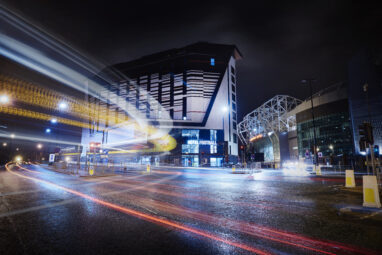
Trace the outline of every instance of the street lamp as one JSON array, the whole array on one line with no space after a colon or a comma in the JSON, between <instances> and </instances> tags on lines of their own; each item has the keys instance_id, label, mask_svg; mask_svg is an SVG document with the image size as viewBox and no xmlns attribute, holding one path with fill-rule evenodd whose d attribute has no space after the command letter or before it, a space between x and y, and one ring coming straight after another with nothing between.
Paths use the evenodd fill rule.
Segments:
<instances>
[{"instance_id":1,"label":"street lamp","mask_svg":"<svg viewBox=\"0 0 382 255\"><path fill-rule=\"evenodd\" d=\"M20 161L21 163L22 157L20 156L16 156L15 159L15 161L19 163Z\"/></svg>"},{"instance_id":2,"label":"street lamp","mask_svg":"<svg viewBox=\"0 0 382 255\"><path fill-rule=\"evenodd\" d=\"M10 136L12 139L15 138L15 134L11 134Z\"/></svg>"},{"instance_id":3,"label":"street lamp","mask_svg":"<svg viewBox=\"0 0 382 255\"><path fill-rule=\"evenodd\" d=\"M38 148L36 149L40 149L44 146L43 145L39 143L39 145L38 143L36 147Z\"/></svg>"},{"instance_id":4,"label":"street lamp","mask_svg":"<svg viewBox=\"0 0 382 255\"><path fill-rule=\"evenodd\" d=\"M310 89L311 109L312 119L313 128L314 142L314 164L317 165L318 165L317 145L316 138L316 133L315 120L314 113L313 100L312 83L317 81L314 79L306 79L301 81L303 84L307 84L308 82Z\"/></svg>"},{"instance_id":5,"label":"street lamp","mask_svg":"<svg viewBox=\"0 0 382 255\"><path fill-rule=\"evenodd\" d=\"M68 108L68 104L65 102L61 102L58 104L58 108L61 110L66 110Z\"/></svg>"},{"instance_id":6,"label":"street lamp","mask_svg":"<svg viewBox=\"0 0 382 255\"><path fill-rule=\"evenodd\" d=\"M51 133L51 129L50 128L46 128L45 132L47 133Z\"/></svg>"},{"instance_id":7,"label":"street lamp","mask_svg":"<svg viewBox=\"0 0 382 255\"><path fill-rule=\"evenodd\" d=\"M2 145L4 146L2 147L6 147L7 145L7 143L5 141Z\"/></svg>"},{"instance_id":8,"label":"street lamp","mask_svg":"<svg viewBox=\"0 0 382 255\"><path fill-rule=\"evenodd\" d=\"M53 118L49 121L53 124L56 124L57 123L57 119L55 118Z\"/></svg>"},{"instance_id":9,"label":"street lamp","mask_svg":"<svg viewBox=\"0 0 382 255\"><path fill-rule=\"evenodd\" d=\"M0 95L0 104L8 104L10 100L8 96L4 94L2 95Z\"/></svg>"}]
</instances>

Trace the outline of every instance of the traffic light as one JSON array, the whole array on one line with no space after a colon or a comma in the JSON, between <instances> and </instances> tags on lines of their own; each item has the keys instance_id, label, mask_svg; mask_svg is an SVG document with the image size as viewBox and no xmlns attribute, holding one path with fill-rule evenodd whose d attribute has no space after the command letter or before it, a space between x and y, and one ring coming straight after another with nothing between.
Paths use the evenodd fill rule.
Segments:
<instances>
[{"instance_id":1,"label":"traffic light","mask_svg":"<svg viewBox=\"0 0 382 255\"><path fill-rule=\"evenodd\" d=\"M91 142L89 145L90 149L90 153L100 153L100 151L101 143L97 142Z\"/></svg>"},{"instance_id":2,"label":"traffic light","mask_svg":"<svg viewBox=\"0 0 382 255\"><path fill-rule=\"evenodd\" d=\"M374 145L374 153L375 157L379 157L379 146L378 145Z\"/></svg>"},{"instance_id":3,"label":"traffic light","mask_svg":"<svg viewBox=\"0 0 382 255\"><path fill-rule=\"evenodd\" d=\"M373 132L372 127L370 123L369 123L366 122L359 126L360 144L362 141L362 143L366 142L366 144L371 145L374 143L373 134Z\"/></svg>"}]
</instances>

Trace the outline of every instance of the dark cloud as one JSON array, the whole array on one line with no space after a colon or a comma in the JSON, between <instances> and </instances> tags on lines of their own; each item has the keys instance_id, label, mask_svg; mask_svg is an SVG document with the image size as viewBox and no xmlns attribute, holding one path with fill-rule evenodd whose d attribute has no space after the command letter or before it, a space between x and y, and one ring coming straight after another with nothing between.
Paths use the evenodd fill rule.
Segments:
<instances>
[{"instance_id":1,"label":"dark cloud","mask_svg":"<svg viewBox=\"0 0 382 255\"><path fill-rule=\"evenodd\" d=\"M248 1L248 3L237 1L181 1L175 2L153 1L124 1L119 3L114 1L97 2L93 1L36 1L24 0L15 2L9 1L9 5L30 19L58 35L66 41L97 59L101 59L110 64L134 59L144 55L175 47L181 47L196 41L206 41L231 44L236 44L245 57L238 64L238 86L239 112L241 116L258 106L276 94L286 94L300 98L306 98L309 91L300 84L301 78L314 77L319 79L316 90L347 79L347 62L360 47L381 45L382 17L381 6L376 2L358 1Z\"/></svg>"}]
</instances>

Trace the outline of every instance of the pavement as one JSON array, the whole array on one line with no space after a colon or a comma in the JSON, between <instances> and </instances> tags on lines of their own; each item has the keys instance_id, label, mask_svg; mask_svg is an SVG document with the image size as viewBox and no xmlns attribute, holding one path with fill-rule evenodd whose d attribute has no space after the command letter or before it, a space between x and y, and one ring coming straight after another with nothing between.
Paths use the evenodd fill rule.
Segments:
<instances>
[{"instance_id":1,"label":"pavement","mask_svg":"<svg viewBox=\"0 0 382 255\"><path fill-rule=\"evenodd\" d=\"M327 176L316 177L304 172L269 170L248 174L232 174L231 170L210 171L196 168L154 168L149 174L141 169L121 171L117 175L93 178L83 178L52 171L44 166L31 165L25 166L8 165L7 169L0 170L0 240L1 254L382 254L382 222L377 214L370 217L350 216L341 212L341 208L362 206L362 194L342 190L344 179Z\"/></svg>"}]
</instances>

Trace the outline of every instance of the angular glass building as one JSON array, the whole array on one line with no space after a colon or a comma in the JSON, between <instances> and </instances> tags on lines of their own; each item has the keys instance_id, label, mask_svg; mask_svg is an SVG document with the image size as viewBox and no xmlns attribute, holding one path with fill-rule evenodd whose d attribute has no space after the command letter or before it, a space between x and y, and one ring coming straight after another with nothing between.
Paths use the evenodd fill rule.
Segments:
<instances>
[{"instance_id":1,"label":"angular glass building","mask_svg":"<svg viewBox=\"0 0 382 255\"><path fill-rule=\"evenodd\" d=\"M353 144L352 133L347 94L347 87L345 83L340 83L329 87L313 95L313 99L316 134L316 143L319 160L322 163L330 161L330 158L348 158L353 155L354 149ZM313 122L310 97L301 104L295 108L291 114L296 114L297 137L298 151L299 157L309 158L313 159L314 147L314 139Z\"/></svg>"},{"instance_id":2,"label":"angular glass building","mask_svg":"<svg viewBox=\"0 0 382 255\"><path fill-rule=\"evenodd\" d=\"M124 119L124 111L130 116L136 115L143 116L150 125L165 130L176 140L176 147L165 153L145 153L139 156L139 160L143 160L147 162L160 162L177 165L190 166L198 166L203 165L220 166L224 162L236 162L238 157L236 75L236 61L243 57L236 46L200 42L177 49L173 49L143 57L133 61L117 64L105 69L102 74L113 78L100 93L103 98L107 98L110 102L99 101L96 97L88 97L89 103L96 105L101 104L106 104L108 116L114 114ZM83 131L83 144L85 145L91 142L99 142L104 147L117 142L119 137L113 138L107 130L118 126L118 121L111 123L106 123L104 128L99 128L98 119L94 120L94 128ZM126 104L125 110L111 103L118 101L117 105ZM132 132L132 136L126 140L135 139L137 135Z\"/></svg>"}]
</instances>

